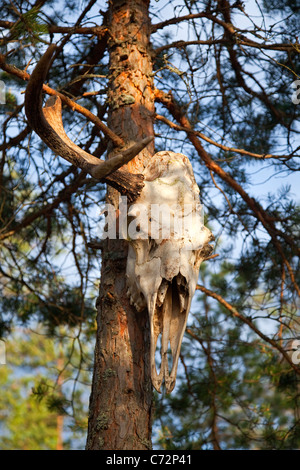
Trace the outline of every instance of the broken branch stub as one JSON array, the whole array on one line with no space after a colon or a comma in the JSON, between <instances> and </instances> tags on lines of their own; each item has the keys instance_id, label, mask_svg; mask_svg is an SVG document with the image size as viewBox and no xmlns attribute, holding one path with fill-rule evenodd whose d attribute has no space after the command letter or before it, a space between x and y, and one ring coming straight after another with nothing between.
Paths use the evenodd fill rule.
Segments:
<instances>
[{"instance_id":1,"label":"broken branch stub","mask_svg":"<svg viewBox=\"0 0 300 470\"><path fill-rule=\"evenodd\" d=\"M127 238L129 242L126 276L130 301L139 312L147 308L149 316L151 341L150 352L152 383L159 393L164 380L167 393L171 392L175 385L178 361L183 337L193 296L195 292L201 262L209 257L213 248L209 243L214 238L211 232L203 225L203 216L199 196L199 189L195 181L191 164L186 156L165 150L154 155L144 172L145 184L140 196L129 208L128 214L130 222L127 228ZM161 364L159 374L156 369L155 356L159 336L161 336ZM133 222L138 230L134 233L131 226Z\"/></svg>"},{"instance_id":2,"label":"broken branch stub","mask_svg":"<svg viewBox=\"0 0 300 470\"><path fill-rule=\"evenodd\" d=\"M25 98L25 110L28 121L30 125L49 148L75 166L80 168L94 178L105 181L108 184L119 190L122 194L127 195L130 201L134 200L140 193L143 186L143 175L134 175L124 170L119 170L119 168L130 161L152 141L153 137L147 137L140 142L136 143L126 150L122 150L112 158L106 161L101 160L93 155L86 152L69 139L64 129L61 114L62 110L61 99L57 96L53 96L49 98L44 108L42 106L42 89L43 83L47 75L53 54L57 47L51 44L39 61L32 73L26 89Z\"/></svg>"}]
</instances>

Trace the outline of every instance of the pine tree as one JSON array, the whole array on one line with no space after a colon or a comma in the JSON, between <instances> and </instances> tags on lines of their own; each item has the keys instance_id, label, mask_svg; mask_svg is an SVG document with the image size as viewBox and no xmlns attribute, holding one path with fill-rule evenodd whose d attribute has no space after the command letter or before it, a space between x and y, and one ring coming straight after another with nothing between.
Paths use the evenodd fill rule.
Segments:
<instances>
[{"instance_id":1,"label":"pine tree","mask_svg":"<svg viewBox=\"0 0 300 470\"><path fill-rule=\"evenodd\" d=\"M119 189L138 194L142 185L139 173L155 151L167 149L187 154L193 166L205 211L205 222L215 235L215 251L202 269L198 282L199 300L194 302L181 356L180 380L171 397L156 398L157 427L161 421L161 445L165 448L297 448L299 444L299 367L297 355L299 292L298 268L299 206L295 193L297 189L299 114L299 20L297 3L292 0L246 2L223 0L152 2L145 0L84 1L81 10L68 0L58 5L51 0L31 2L3 1L0 25L0 79L6 86L6 104L0 104L2 131L0 169L0 271L1 307L0 338L7 338L15 325L27 326L39 321L54 339L61 329L93 343L96 315L98 320L87 449L150 449L153 395L149 375L148 315L138 315L127 299L125 284L126 242L118 240L99 241L100 214L105 200L117 202ZM50 43L56 46L43 90L45 95L61 96L65 131L83 150L104 161L148 135L156 139L126 166L125 177L115 172L105 181L90 177L86 171L54 154L31 128L24 110L24 90L33 72Z\"/></svg>"}]
</instances>

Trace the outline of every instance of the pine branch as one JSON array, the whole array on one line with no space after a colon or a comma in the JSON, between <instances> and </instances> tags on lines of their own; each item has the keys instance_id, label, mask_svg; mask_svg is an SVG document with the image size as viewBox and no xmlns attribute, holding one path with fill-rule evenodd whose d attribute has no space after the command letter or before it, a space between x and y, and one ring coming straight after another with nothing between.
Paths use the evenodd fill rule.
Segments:
<instances>
[{"instance_id":1,"label":"pine branch","mask_svg":"<svg viewBox=\"0 0 300 470\"><path fill-rule=\"evenodd\" d=\"M300 369L298 365L294 364L289 355L282 347L279 343L265 335L253 322L249 317L246 317L239 313L234 306L233 306L220 295L208 289L202 285L197 284L196 289L202 291L207 295L215 299L229 311L230 311L232 315L240 320L247 325L262 339L280 352L284 358L299 376L300 374Z\"/></svg>"},{"instance_id":2,"label":"pine branch","mask_svg":"<svg viewBox=\"0 0 300 470\"><path fill-rule=\"evenodd\" d=\"M299 255L300 253L300 249L295 244L293 240L283 232L275 227L273 219L254 198L249 196L247 192L242 187L233 177L219 166L206 151L203 147L197 135L193 133L189 132L187 134L189 139L194 146L199 156L209 170L215 173L235 191L239 194L249 207L254 215L262 224L271 238L273 243L281 257L287 269L293 284L299 296L300 296L300 289L296 282L293 270L285 255L281 245L277 237L280 236L290 245L295 253ZM156 89L155 94L156 100L163 104L171 114L179 123L183 127L192 131L193 129L188 119L181 108L176 103L171 92L166 93Z\"/></svg>"}]
</instances>

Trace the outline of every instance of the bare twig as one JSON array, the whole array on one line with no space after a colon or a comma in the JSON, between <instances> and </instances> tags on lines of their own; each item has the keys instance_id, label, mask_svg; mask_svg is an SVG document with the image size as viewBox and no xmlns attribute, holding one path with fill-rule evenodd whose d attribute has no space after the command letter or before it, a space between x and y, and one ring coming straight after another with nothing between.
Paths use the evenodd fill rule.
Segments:
<instances>
[{"instance_id":1,"label":"bare twig","mask_svg":"<svg viewBox=\"0 0 300 470\"><path fill-rule=\"evenodd\" d=\"M215 141L208 137L204 134L200 132L193 129L178 125L168 119L164 116L156 114L156 119L162 121L170 127L176 130L180 131L184 131L195 135L199 137L205 141L225 151L237 153L243 155L252 157L260 159L268 159L272 158L277 159L287 160L293 157L298 157L298 155L292 155L294 154L286 155L260 154L258 154L242 149L231 147L226 146Z\"/></svg>"},{"instance_id":2,"label":"bare twig","mask_svg":"<svg viewBox=\"0 0 300 470\"><path fill-rule=\"evenodd\" d=\"M235 179L215 162L203 147L197 135L191 132L187 132L189 139L194 146L199 156L209 170L214 172L216 174L239 194L246 203L256 217L262 224L270 236L274 245L276 248L288 270L291 280L299 296L300 296L300 288L296 282L294 273L292 267L286 257L277 236L282 237L292 248L298 255L300 251L291 238L281 230L277 229L272 218L254 198L249 196L247 192L242 187ZM177 104L173 98L172 92L166 93L156 89L155 94L156 100L162 103L168 109L171 114L179 123L183 127L192 131L192 127L188 119L182 110Z\"/></svg>"},{"instance_id":3,"label":"bare twig","mask_svg":"<svg viewBox=\"0 0 300 470\"><path fill-rule=\"evenodd\" d=\"M289 355L286 350L281 347L280 343L267 336L258 328L256 326L249 317L246 317L239 313L234 306L233 306L228 302L220 295L208 289L202 285L197 285L196 289L201 291L215 299L229 311L230 311L232 315L240 320L244 323L248 325L256 334L266 342L279 351L296 373L300 375L300 369L297 365L293 363Z\"/></svg>"}]
</instances>

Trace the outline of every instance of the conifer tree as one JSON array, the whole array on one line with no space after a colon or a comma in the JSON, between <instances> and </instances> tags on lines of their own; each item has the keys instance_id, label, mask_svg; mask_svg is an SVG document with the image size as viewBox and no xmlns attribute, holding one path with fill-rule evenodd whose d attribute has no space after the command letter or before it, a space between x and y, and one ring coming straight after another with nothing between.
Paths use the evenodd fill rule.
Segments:
<instances>
[{"instance_id":1,"label":"conifer tree","mask_svg":"<svg viewBox=\"0 0 300 470\"><path fill-rule=\"evenodd\" d=\"M154 407L149 368L149 329L147 313L138 314L126 296L125 269L128 246L124 240L99 240L101 209L106 199L116 206L120 189L134 197L143 189L140 174L153 153L163 149L185 153L192 163L205 213L205 222L215 235L215 251L202 269L198 284L199 302L195 298L181 356L181 379L171 396L156 398L156 415L162 425L160 442L164 448L296 448L299 444L299 283L298 274L299 204L297 196L299 113L299 8L296 1L179 0L175 2L139 0L85 1L78 6L70 0L3 1L0 25L0 86L5 88L5 102L0 104L2 132L0 146L0 271L1 306L0 337L5 339L15 325L30 325L38 320L54 338L61 327L75 331L78 342L82 331L95 345L87 449L150 449ZM24 106L24 90L48 46L52 52L51 66L43 86L43 94L61 98L64 127L69 137L84 151L106 161L145 137L156 137L132 162L100 181L83 169L53 153L46 138L40 139L31 127Z\"/></svg>"}]
</instances>

